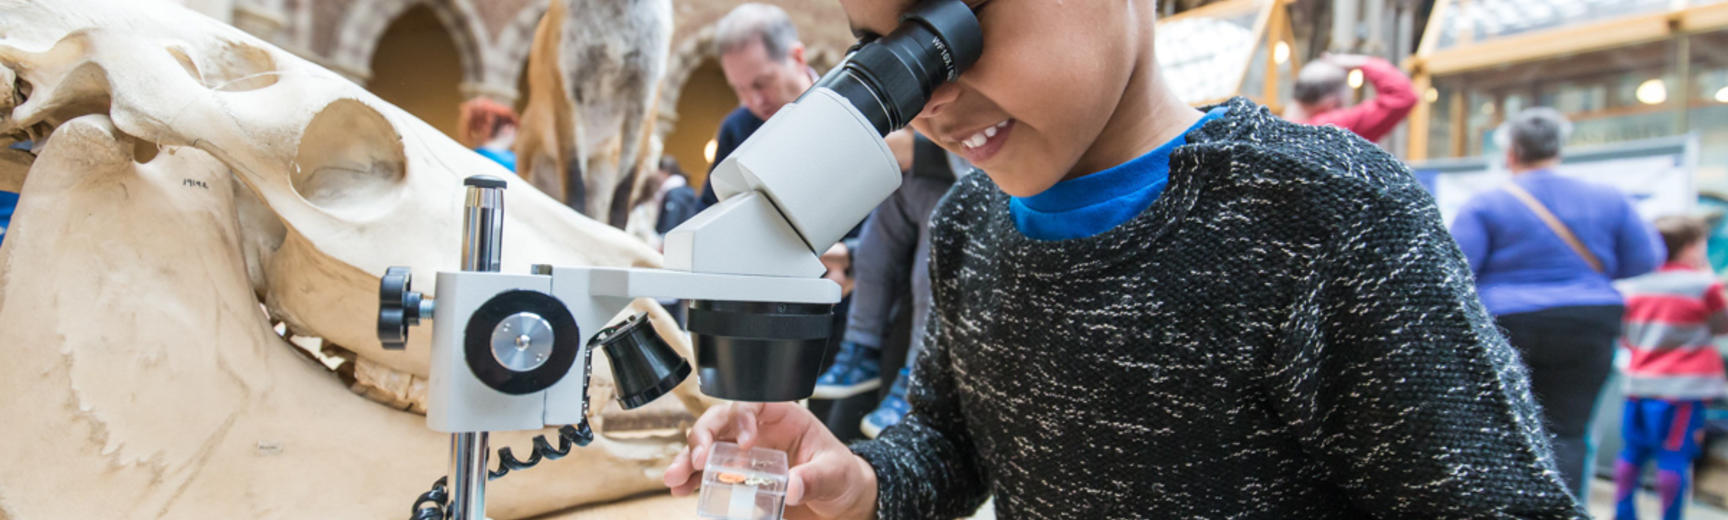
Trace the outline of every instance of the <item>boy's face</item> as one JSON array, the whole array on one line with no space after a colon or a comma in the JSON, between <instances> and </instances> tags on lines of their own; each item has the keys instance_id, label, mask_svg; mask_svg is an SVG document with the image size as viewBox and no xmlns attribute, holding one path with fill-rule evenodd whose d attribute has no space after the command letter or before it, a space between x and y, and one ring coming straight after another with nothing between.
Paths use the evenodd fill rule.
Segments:
<instances>
[{"instance_id":1,"label":"boy's face","mask_svg":"<svg viewBox=\"0 0 1728 520\"><path fill-rule=\"evenodd\" d=\"M986 172L1005 193L1022 197L1038 194L1061 180L1102 170L1118 163L1089 156L1098 143L1109 138L1100 134L1116 112L1136 63L1142 34L1130 27L1128 10L1143 9L1149 26L1150 0L967 0L978 16L983 32L983 51L978 61L955 82L939 87L911 126L946 149L960 154ZM855 32L862 36L889 34L898 24L899 16L918 0L840 0Z\"/></svg>"}]
</instances>

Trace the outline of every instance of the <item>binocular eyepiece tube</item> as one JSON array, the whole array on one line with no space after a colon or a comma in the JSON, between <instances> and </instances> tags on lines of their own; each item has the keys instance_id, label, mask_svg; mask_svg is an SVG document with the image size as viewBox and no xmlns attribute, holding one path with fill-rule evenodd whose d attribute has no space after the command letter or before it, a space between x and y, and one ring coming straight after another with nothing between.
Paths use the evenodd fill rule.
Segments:
<instances>
[{"instance_id":1,"label":"binocular eyepiece tube","mask_svg":"<svg viewBox=\"0 0 1728 520\"><path fill-rule=\"evenodd\" d=\"M982 33L976 18L968 6L961 0L945 0L924 3L902 17L900 26L885 36L861 45L813 87L832 90L844 97L867 118L881 136L905 126L923 109L936 88L957 78L977 60L982 48Z\"/></svg>"}]
</instances>

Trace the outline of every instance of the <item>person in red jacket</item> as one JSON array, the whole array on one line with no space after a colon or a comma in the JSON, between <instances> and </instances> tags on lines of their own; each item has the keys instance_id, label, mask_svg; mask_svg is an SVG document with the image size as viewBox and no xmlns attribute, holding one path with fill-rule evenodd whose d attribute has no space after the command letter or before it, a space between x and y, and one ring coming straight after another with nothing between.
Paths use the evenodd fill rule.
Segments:
<instances>
[{"instance_id":1,"label":"person in red jacket","mask_svg":"<svg viewBox=\"0 0 1728 520\"><path fill-rule=\"evenodd\" d=\"M1383 59L1358 55L1328 55L1302 68L1294 88L1294 100L1286 114L1287 120L1314 125L1332 125L1347 129L1371 141L1378 141L1393 130L1410 112L1417 100L1411 83L1397 67ZM1348 107L1351 94L1347 79L1351 70L1360 70L1366 82L1374 87L1376 95L1372 100Z\"/></svg>"}]
</instances>

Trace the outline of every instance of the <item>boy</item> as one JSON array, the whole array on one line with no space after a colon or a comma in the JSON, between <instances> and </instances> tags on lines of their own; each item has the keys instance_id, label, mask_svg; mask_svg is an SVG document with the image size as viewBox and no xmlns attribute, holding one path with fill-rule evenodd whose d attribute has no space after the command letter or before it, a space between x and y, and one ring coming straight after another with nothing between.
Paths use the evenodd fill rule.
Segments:
<instances>
[{"instance_id":1,"label":"boy","mask_svg":"<svg viewBox=\"0 0 1728 520\"><path fill-rule=\"evenodd\" d=\"M1657 489L1662 502L1664 520L1681 519L1691 463L1700 452L1705 402L1723 396L1728 387L1722 358L1711 343L1714 336L1728 333L1728 307L1725 303L1722 284L1709 272L1705 253L1708 230L1704 222L1694 217L1670 216L1655 222L1669 253L1667 263L1653 273L1618 283L1627 303L1621 344L1628 354L1626 398L1622 421L1624 444L1616 465L1617 519L1636 519L1634 494L1640 483L1644 463L1654 456L1657 466Z\"/></svg>"},{"instance_id":2,"label":"boy","mask_svg":"<svg viewBox=\"0 0 1728 520\"><path fill-rule=\"evenodd\" d=\"M670 465L664 479L676 494L690 493L716 438L789 452L788 518L951 518L969 514L990 495L1002 518L1583 518L1585 514L1559 481L1518 360L1474 296L1469 271L1425 190L1393 158L1342 129L1298 126L1240 98L1202 112L1185 105L1167 87L1153 55L1154 0L994 0L970 2L984 30L983 55L963 76L937 90L912 126L986 173L962 177L939 205L931 222L933 310L910 390L911 413L876 439L844 447L797 405L740 403L712 408L692 427L689 450ZM841 0L854 28L865 37L890 31L911 0Z\"/></svg>"}]
</instances>

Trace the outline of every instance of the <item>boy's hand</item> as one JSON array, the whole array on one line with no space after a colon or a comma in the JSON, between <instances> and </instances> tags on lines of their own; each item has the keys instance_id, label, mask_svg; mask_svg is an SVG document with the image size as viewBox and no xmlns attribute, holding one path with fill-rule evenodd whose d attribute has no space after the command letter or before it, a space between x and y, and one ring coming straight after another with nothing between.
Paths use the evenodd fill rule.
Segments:
<instances>
[{"instance_id":1,"label":"boy's hand","mask_svg":"<svg viewBox=\"0 0 1728 520\"><path fill-rule=\"evenodd\" d=\"M866 461L855 455L806 409L791 403L750 403L736 402L710 408L691 428L687 448L676 457L662 479L675 496L689 495L702 482L700 473L715 442L730 440L745 449L757 446L786 451L790 465L786 493L786 519L860 519L876 517L877 484L874 470Z\"/></svg>"},{"instance_id":2,"label":"boy's hand","mask_svg":"<svg viewBox=\"0 0 1728 520\"><path fill-rule=\"evenodd\" d=\"M823 277L841 285L843 294L849 294L853 288L854 282L851 272L851 253L844 242L837 242L819 257L824 266L827 270Z\"/></svg>"}]
</instances>

